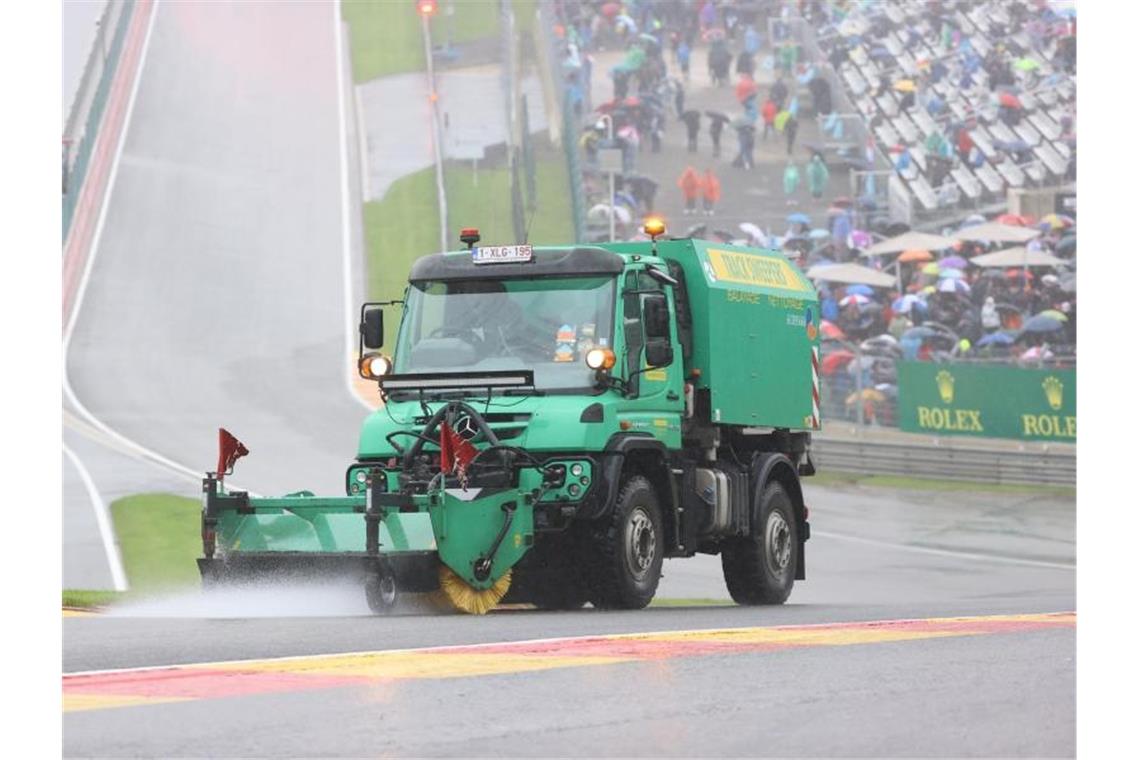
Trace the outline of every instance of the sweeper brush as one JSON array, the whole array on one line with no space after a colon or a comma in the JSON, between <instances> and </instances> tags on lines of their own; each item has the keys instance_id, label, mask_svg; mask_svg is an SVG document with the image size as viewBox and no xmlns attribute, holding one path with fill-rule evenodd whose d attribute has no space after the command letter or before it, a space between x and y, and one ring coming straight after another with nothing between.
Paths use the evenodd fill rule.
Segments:
<instances>
[{"instance_id":1,"label":"sweeper brush","mask_svg":"<svg viewBox=\"0 0 1140 760\"><path fill-rule=\"evenodd\" d=\"M509 570L490 587L483 589L476 589L469 585L451 569L445 565L441 565L439 571L439 583L442 594L453 607L466 613L481 615L491 611L503 598L509 589L511 581L511 574Z\"/></svg>"}]
</instances>

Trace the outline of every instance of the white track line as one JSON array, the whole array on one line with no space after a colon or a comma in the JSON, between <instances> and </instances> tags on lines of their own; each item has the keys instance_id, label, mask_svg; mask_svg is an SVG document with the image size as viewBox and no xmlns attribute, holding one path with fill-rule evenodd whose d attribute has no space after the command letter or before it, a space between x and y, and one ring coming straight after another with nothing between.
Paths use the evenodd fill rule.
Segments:
<instances>
[{"instance_id":1,"label":"white track line","mask_svg":"<svg viewBox=\"0 0 1140 760\"><path fill-rule=\"evenodd\" d=\"M112 579L112 584L115 591L127 591L128 585L110 518L105 504L100 495L90 474L78 456L64 442L63 451L77 471L89 496L95 515L98 528Z\"/></svg>"},{"instance_id":2,"label":"white track line","mask_svg":"<svg viewBox=\"0 0 1140 760\"><path fill-rule=\"evenodd\" d=\"M211 661L67 672L62 676L70 677L143 672L179 668L306 660L321 660L357 656L402 654L462 650L477 650L507 645L514 646L572 642L602 639L615 639L620 640L643 637L667 635L694 635L758 629L785 630L813 629L826 627L872 625L880 626L893 624L947 620L981 621L992 618L1076 614L1072 609L1031 613L1000 613L984 615L846 621L768 626L741 626L704 629L668 629L653 631L618 633L602 633L518 640L507 640L469 644L441 645L383 650L365 650L216 661Z\"/></svg>"},{"instance_id":3,"label":"white track line","mask_svg":"<svg viewBox=\"0 0 1140 760\"><path fill-rule=\"evenodd\" d=\"M983 554L887 542L843 534L812 530L812 535L815 536L909 552L931 555L1018 565L1066 570L1076 570L1076 564L1052 562L996 555Z\"/></svg>"},{"instance_id":4,"label":"white track line","mask_svg":"<svg viewBox=\"0 0 1140 760\"><path fill-rule=\"evenodd\" d=\"M356 351L356 336L358 328L354 317L355 313L352 283L352 265L348 163L347 129L345 85L343 29L340 16L340 3L331 3L334 33L338 114L338 136L340 181L343 294L345 313L345 357L352 357ZM344 379L349 395L370 412L375 410L355 391L351 363L345 369Z\"/></svg>"}]
</instances>

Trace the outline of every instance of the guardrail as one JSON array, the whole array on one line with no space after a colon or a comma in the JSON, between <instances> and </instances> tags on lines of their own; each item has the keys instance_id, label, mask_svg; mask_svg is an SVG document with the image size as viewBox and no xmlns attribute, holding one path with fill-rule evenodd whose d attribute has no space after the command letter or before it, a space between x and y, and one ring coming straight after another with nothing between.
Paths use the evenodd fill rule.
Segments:
<instances>
[{"instance_id":1,"label":"guardrail","mask_svg":"<svg viewBox=\"0 0 1140 760\"><path fill-rule=\"evenodd\" d=\"M835 471L865 474L879 474L1004 484L1038 484L1072 486L1076 481L1076 455L1068 451L1031 451L997 450L990 448L888 442L815 436L812 443L812 459L820 472Z\"/></svg>"}]
</instances>

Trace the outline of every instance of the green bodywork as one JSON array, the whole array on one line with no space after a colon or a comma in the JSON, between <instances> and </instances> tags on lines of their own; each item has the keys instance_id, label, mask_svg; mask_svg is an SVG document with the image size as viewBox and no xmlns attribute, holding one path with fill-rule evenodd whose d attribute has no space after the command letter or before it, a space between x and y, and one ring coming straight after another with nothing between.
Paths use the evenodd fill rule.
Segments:
<instances>
[{"instance_id":1,"label":"green bodywork","mask_svg":"<svg viewBox=\"0 0 1140 760\"><path fill-rule=\"evenodd\" d=\"M541 393L471 391L465 400L486 417L502 444L524 450L536 461L561 463L568 469L565 483L545 488L540 468L521 467L517 486L487 494L453 488L410 496L415 511L384 507L379 539L380 554L431 551L474 588L486 588L522 558L534 541L534 504L558 502L570 509L600 488L599 456L618 434L653 437L670 450L680 449L686 383L708 391L714 423L807 430L813 427L811 355L818 342L819 306L814 288L781 253L692 240L672 240L657 242L657 256L648 242L592 245L621 256L621 272L613 276L611 347L618 360L611 375L626 381L632 367L639 367L636 396L601 384L568 391ZM400 454L389 440L395 431L420 431L425 418L445 404L445 400L395 395L363 421L356 463L346 472L346 497L327 498L301 494L278 498L249 498L246 513L223 509L217 523L217 545L220 556L246 552L365 552L365 473L380 466L388 493L398 491ZM670 340L675 348L672 365L653 369L646 366L644 349L631 359L627 339L641 330L638 295L654 288L668 299ZM650 265L663 272L682 272L691 316L691 351L682 351L673 288L656 283L644 273ZM505 523L504 504L514 504L512 522L495 555L490 578L478 579L473 571L475 561L486 553ZM415 315L404 313L397 344L396 373L401 374L400 347L410 345ZM569 248L536 248L534 257L565 256ZM497 276L496 265L486 265L479 275L492 280ZM557 290L557 278L547 278L542 288ZM585 352L572 358L584 367ZM586 410L592 409L591 421L583 421ZM463 250L445 256L471 256ZM425 454L439 451L428 443ZM581 474L568 474L576 463Z\"/></svg>"}]
</instances>

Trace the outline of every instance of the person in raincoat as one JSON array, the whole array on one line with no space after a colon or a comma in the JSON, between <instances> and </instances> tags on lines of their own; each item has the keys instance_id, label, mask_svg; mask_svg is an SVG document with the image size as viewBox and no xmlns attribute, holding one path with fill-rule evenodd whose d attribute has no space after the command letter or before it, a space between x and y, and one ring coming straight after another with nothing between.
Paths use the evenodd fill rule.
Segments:
<instances>
[{"instance_id":1,"label":"person in raincoat","mask_svg":"<svg viewBox=\"0 0 1140 760\"><path fill-rule=\"evenodd\" d=\"M818 200L822 197L829 178L829 172L825 163L819 153L815 153L812 157L807 169L809 189L813 198Z\"/></svg>"},{"instance_id":2,"label":"person in raincoat","mask_svg":"<svg viewBox=\"0 0 1140 760\"><path fill-rule=\"evenodd\" d=\"M721 148L720 143L724 125L728 122L728 118L723 118L716 112L706 112L710 119L709 130L709 134L713 148L712 154L714 158L720 157Z\"/></svg>"},{"instance_id":3,"label":"person in raincoat","mask_svg":"<svg viewBox=\"0 0 1140 760\"><path fill-rule=\"evenodd\" d=\"M798 188L800 180L800 175L799 170L794 161L789 161L785 169L783 176L783 188L789 205L794 204L793 196Z\"/></svg>"},{"instance_id":4,"label":"person in raincoat","mask_svg":"<svg viewBox=\"0 0 1140 760\"><path fill-rule=\"evenodd\" d=\"M685 123L687 134L687 145L689 154L697 151L697 140L700 127L701 115L699 110L691 109L682 113L680 118Z\"/></svg>"},{"instance_id":5,"label":"person in raincoat","mask_svg":"<svg viewBox=\"0 0 1140 760\"><path fill-rule=\"evenodd\" d=\"M731 164L735 167L751 170L754 164L753 153L755 138L755 127L745 121L736 125L737 137L739 149L738 154Z\"/></svg>"},{"instance_id":6,"label":"person in raincoat","mask_svg":"<svg viewBox=\"0 0 1140 760\"><path fill-rule=\"evenodd\" d=\"M793 152L795 142L798 129L798 119L794 116L789 116L784 125L783 130L785 136L787 148L787 155L791 156Z\"/></svg>"},{"instance_id":7,"label":"person in raincoat","mask_svg":"<svg viewBox=\"0 0 1140 760\"><path fill-rule=\"evenodd\" d=\"M762 138L766 140L769 133L775 130L774 123L778 110L776 103L770 97L765 100L760 113L764 123Z\"/></svg>"},{"instance_id":8,"label":"person in raincoat","mask_svg":"<svg viewBox=\"0 0 1140 760\"><path fill-rule=\"evenodd\" d=\"M686 215L696 213L696 203L702 189L702 182L701 175L690 164L683 172L679 178L677 184L681 190L685 204L684 211Z\"/></svg>"},{"instance_id":9,"label":"person in raincoat","mask_svg":"<svg viewBox=\"0 0 1140 760\"><path fill-rule=\"evenodd\" d=\"M714 215L716 205L719 201L721 196L721 183L711 167L707 167L702 180L702 187L703 207L706 215L710 216Z\"/></svg>"}]
</instances>

